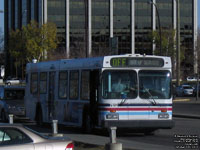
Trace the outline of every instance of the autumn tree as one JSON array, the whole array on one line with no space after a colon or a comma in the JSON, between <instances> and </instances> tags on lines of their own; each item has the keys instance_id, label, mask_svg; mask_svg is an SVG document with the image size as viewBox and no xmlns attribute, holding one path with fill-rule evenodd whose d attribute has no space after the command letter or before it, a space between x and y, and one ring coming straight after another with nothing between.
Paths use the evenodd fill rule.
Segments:
<instances>
[{"instance_id":1,"label":"autumn tree","mask_svg":"<svg viewBox=\"0 0 200 150\"><path fill-rule=\"evenodd\" d=\"M47 57L47 53L52 50L54 50L57 46L57 36L56 38L57 29L55 24L51 23L43 24L40 28L39 26L36 22L32 21L32 22L22 29L23 35L25 38L25 43L26 47L25 49L26 59L29 61L33 60L31 59L36 59L39 61L45 60Z\"/></svg>"},{"instance_id":2,"label":"autumn tree","mask_svg":"<svg viewBox=\"0 0 200 150\"><path fill-rule=\"evenodd\" d=\"M57 30L56 25L52 23L48 23L44 24L41 26L36 22L35 21L31 21L27 26L23 26L21 30L18 29L10 32L9 41L8 48L9 46L9 51L11 55L15 60L15 64L16 68L20 63L23 67L26 62L30 62L34 59L37 59L38 61L42 61L48 58L48 52L52 51L52 50L56 49L58 43L57 38Z\"/></svg>"}]
</instances>

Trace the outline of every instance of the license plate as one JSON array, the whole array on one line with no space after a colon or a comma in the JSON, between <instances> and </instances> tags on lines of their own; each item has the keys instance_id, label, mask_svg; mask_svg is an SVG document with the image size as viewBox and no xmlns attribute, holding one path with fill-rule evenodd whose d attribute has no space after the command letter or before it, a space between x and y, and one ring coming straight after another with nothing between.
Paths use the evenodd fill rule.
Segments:
<instances>
[{"instance_id":1,"label":"license plate","mask_svg":"<svg viewBox=\"0 0 200 150\"><path fill-rule=\"evenodd\" d=\"M167 113L159 113L158 116L159 119L164 119L169 118L169 114Z\"/></svg>"}]
</instances>

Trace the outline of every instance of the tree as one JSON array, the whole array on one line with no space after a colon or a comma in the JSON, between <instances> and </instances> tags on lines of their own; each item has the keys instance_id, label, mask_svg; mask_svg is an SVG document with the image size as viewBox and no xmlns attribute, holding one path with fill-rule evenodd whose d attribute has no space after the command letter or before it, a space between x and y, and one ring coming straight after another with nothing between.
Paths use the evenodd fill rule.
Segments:
<instances>
[{"instance_id":1,"label":"tree","mask_svg":"<svg viewBox=\"0 0 200 150\"><path fill-rule=\"evenodd\" d=\"M22 73L23 71L23 67L26 62L31 62L33 59L37 59L38 61L42 61L48 58L48 52L52 51L52 50L56 49L58 43L56 33L57 35L57 29L55 24L51 23L44 24L41 26L36 22L35 21L31 21L31 23L26 26L23 26L21 30L18 29L10 32L8 47L9 47L9 51L11 55L15 60L16 71L16 75L18 74L17 71L17 65L18 67L20 63L22 67Z\"/></svg>"},{"instance_id":2,"label":"tree","mask_svg":"<svg viewBox=\"0 0 200 150\"><path fill-rule=\"evenodd\" d=\"M36 22L32 21L32 22L22 29L23 35L25 38L26 44L26 59L29 61L33 60L31 59L36 59L39 61L41 61L47 59L46 53L47 55L49 51L56 49L57 45L57 38L56 33L57 35L57 29L55 24L51 23L43 24L40 28L39 26Z\"/></svg>"},{"instance_id":3,"label":"tree","mask_svg":"<svg viewBox=\"0 0 200 150\"><path fill-rule=\"evenodd\" d=\"M169 30L162 30L162 42L161 40L162 48L162 54L163 56L167 56L171 57L172 61L173 77L175 77L176 61L176 40L175 38L176 34L176 30L172 29L167 29ZM154 31L150 34L149 38L150 37L154 44L159 45L160 45L160 38L159 33L158 31ZM181 47L181 52L180 56L181 58L180 59L181 61L184 60L185 56L184 57L185 49L184 47ZM154 55L160 55L160 49L157 49L161 46L156 47L156 48L154 52Z\"/></svg>"}]
</instances>

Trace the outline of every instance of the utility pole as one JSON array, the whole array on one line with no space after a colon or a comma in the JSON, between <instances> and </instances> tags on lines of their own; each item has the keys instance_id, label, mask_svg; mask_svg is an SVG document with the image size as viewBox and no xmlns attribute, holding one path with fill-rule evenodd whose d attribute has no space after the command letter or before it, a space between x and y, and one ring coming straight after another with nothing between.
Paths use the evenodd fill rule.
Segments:
<instances>
[{"instance_id":1,"label":"utility pole","mask_svg":"<svg viewBox=\"0 0 200 150\"><path fill-rule=\"evenodd\" d=\"M177 64L176 73L177 71L176 76L176 83L178 87L180 84L180 9L179 0L176 0L176 4L177 8L176 7L177 13L177 24L176 39L177 37L176 44L176 52L177 54L176 53L177 59Z\"/></svg>"}]
</instances>

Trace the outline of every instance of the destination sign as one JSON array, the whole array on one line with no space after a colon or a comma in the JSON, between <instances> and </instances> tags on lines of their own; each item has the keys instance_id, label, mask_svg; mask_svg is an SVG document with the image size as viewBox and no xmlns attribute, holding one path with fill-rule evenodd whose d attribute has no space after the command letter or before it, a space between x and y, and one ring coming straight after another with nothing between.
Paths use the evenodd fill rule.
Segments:
<instances>
[{"instance_id":1,"label":"destination sign","mask_svg":"<svg viewBox=\"0 0 200 150\"><path fill-rule=\"evenodd\" d=\"M137 58L123 57L120 57L116 58L112 58L110 63L112 67L163 67L164 65L164 60L160 58Z\"/></svg>"}]
</instances>

